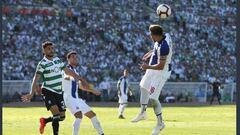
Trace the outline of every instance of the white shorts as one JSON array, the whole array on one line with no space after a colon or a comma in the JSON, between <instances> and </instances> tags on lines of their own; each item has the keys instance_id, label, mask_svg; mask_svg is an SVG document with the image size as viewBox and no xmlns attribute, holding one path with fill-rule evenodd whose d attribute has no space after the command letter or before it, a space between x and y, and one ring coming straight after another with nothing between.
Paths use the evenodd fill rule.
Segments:
<instances>
[{"instance_id":1,"label":"white shorts","mask_svg":"<svg viewBox=\"0 0 240 135\"><path fill-rule=\"evenodd\" d=\"M150 92L150 98L153 99L158 100L159 96L164 85L166 81L167 81L171 74L171 71L154 70L147 70L140 83L140 87L141 87L145 89L148 90L149 94Z\"/></svg>"},{"instance_id":2,"label":"white shorts","mask_svg":"<svg viewBox=\"0 0 240 135\"><path fill-rule=\"evenodd\" d=\"M64 94L64 101L66 106L74 116L75 112L76 113L80 111L84 114L92 110L91 109L85 102L86 101L84 101L80 98L73 98L68 96Z\"/></svg>"},{"instance_id":3,"label":"white shorts","mask_svg":"<svg viewBox=\"0 0 240 135\"><path fill-rule=\"evenodd\" d=\"M119 96L118 94L119 101L117 102L120 104L127 104L128 102L128 96L127 95L123 95Z\"/></svg>"}]
</instances>

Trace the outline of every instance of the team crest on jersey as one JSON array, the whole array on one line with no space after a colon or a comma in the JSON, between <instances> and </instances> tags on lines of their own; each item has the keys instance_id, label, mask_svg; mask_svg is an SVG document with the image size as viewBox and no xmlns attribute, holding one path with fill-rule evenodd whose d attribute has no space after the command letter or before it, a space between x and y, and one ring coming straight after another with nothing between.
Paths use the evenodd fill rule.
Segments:
<instances>
[{"instance_id":1,"label":"team crest on jersey","mask_svg":"<svg viewBox=\"0 0 240 135\"><path fill-rule=\"evenodd\" d=\"M156 88L151 86L150 90L150 94L154 93L155 89Z\"/></svg>"},{"instance_id":2,"label":"team crest on jersey","mask_svg":"<svg viewBox=\"0 0 240 135\"><path fill-rule=\"evenodd\" d=\"M50 71L53 72L57 73L61 70L60 69L59 67L56 67Z\"/></svg>"},{"instance_id":3,"label":"team crest on jersey","mask_svg":"<svg viewBox=\"0 0 240 135\"><path fill-rule=\"evenodd\" d=\"M56 67L54 69L55 74L56 72L57 74L60 70L60 68Z\"/></svg>"}]
</instances>

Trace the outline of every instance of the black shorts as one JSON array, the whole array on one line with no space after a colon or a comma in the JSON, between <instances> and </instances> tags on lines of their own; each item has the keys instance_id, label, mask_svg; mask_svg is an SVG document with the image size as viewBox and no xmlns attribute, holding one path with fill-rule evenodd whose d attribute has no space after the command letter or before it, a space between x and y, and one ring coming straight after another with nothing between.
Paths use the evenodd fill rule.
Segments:
<instances>
[{"instance_id":1,"label":"black shorts","mask_svg":"<svg viewBox=\"0 0 240 135\"><path fill-rule=\"evenodd\" d=\"M51 107L51 106L56 105L57 105L60 112L66 111L66 109L64 108L66 108L64 103L63 94L58 94L50 91L44 88L42 88L42 94L45 104L45 105L48 111Z\"/></svg>"}]
</instances>

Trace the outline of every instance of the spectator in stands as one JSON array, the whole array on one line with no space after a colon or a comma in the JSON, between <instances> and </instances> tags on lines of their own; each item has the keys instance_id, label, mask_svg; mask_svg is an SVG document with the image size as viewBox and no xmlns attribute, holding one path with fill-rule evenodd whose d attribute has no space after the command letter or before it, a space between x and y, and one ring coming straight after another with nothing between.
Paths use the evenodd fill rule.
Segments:
<instances>
[{"instance_id":1,"label":"spectator in stands","mask_svg":"<svg viewBox=\"0 0 240 135\"><path fill-rule=\"evenodd\" d=\"M48 39L61 46L55 52L64 59L65 53L73 49L80 52L82 60L79 63L84 66L80 73L97 86L106 76L110 76L109 81L117 80L120 75L118 71L122 70L127 66L131 72L131 81L139 81L142 75L138 67L136 66L144 52L149 49L145 46L151 42L148 38L147 26L152 22L157 22L152 15L152 9L156 9L160 2L156 0L138 0L130 1L110 0L100 1L84 1L80 0L72 1L66 0L62 1L30 0L26 1L4 0L3 3L4 10L2 19L3 23L2 37L3 43L3 55L5 56L3 60L3 79L10 80L28 80L32 78L36 63L35 62L40 60L41 53L38 52L41 41ZM170 4L174 12L171 17L162 23L163 27L171 28L174 41L174 47L178 48L173 54L173 73L171 81L205 81L216 75L221 81L230 83L235 81L236 65L235 49L236 39L236 28L235 24L236 4L236 0L226 1L185 1L164 0L160 3L166 2ZM71 17L66 16L67 9ZM40 10L39 7L44 7L44 10ZM31 57L33 53L36 57Z\"/></svg>"}]
</instances>

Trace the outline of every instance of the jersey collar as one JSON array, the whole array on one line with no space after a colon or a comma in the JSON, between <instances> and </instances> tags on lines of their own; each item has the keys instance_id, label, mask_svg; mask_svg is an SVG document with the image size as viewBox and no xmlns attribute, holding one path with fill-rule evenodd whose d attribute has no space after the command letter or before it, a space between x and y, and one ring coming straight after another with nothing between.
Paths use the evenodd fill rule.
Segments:
<instances>
[{"instance_id":1,"label":"jersey collar","mask_svg":"<svg viewBox=\"0 0 240 135\"><path fill-rule=\"evenodd\" d=\"M48 62L52 62L53 60L52 61L48 59L44 56L44 58L42 58Z\"/></svg>"}]
</instances>

